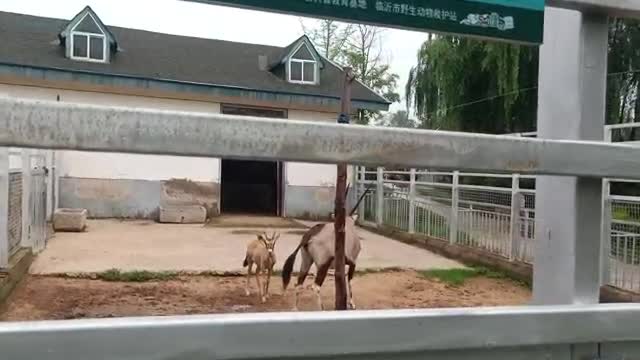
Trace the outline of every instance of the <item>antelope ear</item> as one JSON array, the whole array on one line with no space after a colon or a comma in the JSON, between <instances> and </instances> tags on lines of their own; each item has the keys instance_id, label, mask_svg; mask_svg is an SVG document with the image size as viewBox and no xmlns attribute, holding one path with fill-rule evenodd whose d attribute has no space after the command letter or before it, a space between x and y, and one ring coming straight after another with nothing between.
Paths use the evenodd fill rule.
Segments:
<instances>
[{"instance_id":1,"label":"antelope ear","mask_svg":"<svg viewBox=\"0 0 640 360\"><path fill-rule=\"evenodd\" d=\"M256 235L258 240L263 241L265 241L265 239L262 234L258 234Z\"/></svg>"}]
</instances>

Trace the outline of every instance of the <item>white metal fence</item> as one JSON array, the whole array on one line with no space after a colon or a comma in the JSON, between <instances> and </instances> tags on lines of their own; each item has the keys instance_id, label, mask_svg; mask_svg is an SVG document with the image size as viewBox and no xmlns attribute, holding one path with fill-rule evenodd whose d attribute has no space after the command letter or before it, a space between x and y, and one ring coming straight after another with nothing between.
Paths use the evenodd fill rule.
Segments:
<instances>
[{"instance_id":1,"label":"white metal fence","mask_svg":"<svg viewBox=\"0 0 640 360\"><path fill-rule=\"evenodd\" d=\"M483 249L511 260L533 263L535 234L535 176L485 174L450 172L429 172L416 170L386 171L381 168L375 171L360 168L357 172L357 188L361 195L369 186L372 190L366 195L361 208L362 220L372 224L379 224L410 233L420 234L459 245ZM640 292L640 197L612 195L606 191L604 209L604 236L610 238L609 242L604 242L609 248L608 284L627 290Z\"/></svg>"},{"instance_id":2,"label":"white metal fence","mask_svg":"<svg viewBox=\"0 0 640 360\"><path fill-rule=\"evenodd\" d=\"M11 256L23 248L31 248L35 253L44 249L47 237L47 205L49 200L47 186L48 177L47 162L47 152L16 148L5 149L2 155L5 160L6 167L0 172L0 177L7 177L1 182L6 191L1 192L7 211L0 214L4 218L0 221L6 229L0 235L0 242L9 245L0 247L0 271L8 269Z\"/></svg>"},{"instance_id":3,"label":"white metal fence","mask_svg":"<svg viewBox=\"0 0 640 360\"><path fill-rule=\"evenodd\" d=\"M461 245L480 248L516 260L531 262L532 258L535 223L535 191L531 189L521 189L520 182L525 179L534 179L530 177L490 174L430 172L414 170L404 171L385 171L381 168L376 171L359 168L357 182L360 195L368 188L373 189L365 197L361 210L363 221L384 225L406 232L415 233ZM490 186L473 184L482 182L497 183Z\"/></svg>"},{"instance_id":4,"label":"white metal fence","mask_svg":"<svg viewBox=\"0 0 640 360\"><path fill-rule=\"evenodd\" d=\"M608 260L609 270L607 279L610 285L640 293L640 184L637 180L605 178L603 182L603 200L604 204L603 219L604 223L610 224L605 230L603 237L612 239L604 244L609 247L608 251L610 255ZM609 125L605 127L605 139L609 142L626 144L632 146L637 146L640 139L640 123L627 123L623 124Z\"/></svg>"},{"instance_id":5,"label":"white metal fence","mask_svg":"<svg viewBox=\"0 0 640 360\"><path fill-rule=\"evenodd\" d=\"M6 359L83 359L97 356L106 359L243 359L306 358L374 359L378 358L537 359L620 358L638 341L640 308L637 304L588 306L537 306L513 308L387 311L221 315L159 318L139 318L25 323L7 323L0 325L0 347ZM0 145L25 147L193 156L244 158L327 163L345 162L368 166L388 165L507 172L523 169L530 174L570 176L640 178L640 149L590 142L537 141L529 139L427 131L384 129L284 120L243 118L223 115L126 109L0 98L0 111L11 115L0 123ZM506 185L494 184L490 202L471 194L479 186L462 182L460 176L437 178L411 171L407 196L406 179L388 179L397 183L385 183L377 169L374 198L361 205L371 210L366 216L382 223L384 216L385 191L399 197L390 202L400 204L386 215L388 221L413 231L425 231L458 242L458 218L461 212L500 213L500 220L507 216L504 202ZM517 207L523 204L511 195L510 220L532 217ZM400 222L407 212L408 195L410 223ZM446 212L448 198L458 211ZM490 221L474 214L470 221ZM474 246L491 246L480 238ZM504 233L503 225L492 228L494 232ZM527 229L524 223L510 229ZM510 254L517 253L512 240Z\"/></svg>"}]
</instances>

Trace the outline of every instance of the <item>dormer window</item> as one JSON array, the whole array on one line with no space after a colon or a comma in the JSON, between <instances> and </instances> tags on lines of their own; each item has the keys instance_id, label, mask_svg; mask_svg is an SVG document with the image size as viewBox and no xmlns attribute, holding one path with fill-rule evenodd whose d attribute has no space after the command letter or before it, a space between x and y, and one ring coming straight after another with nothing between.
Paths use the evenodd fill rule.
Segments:
<instances>
[{"instance_id":1,"label":"dormer window","mask_svg":"<svg viewBox=\"0 0 640 360\"><path fill-rule=\"evenodd\" d=\"M303 84L317 84L318 70L318 63L307 46L305 42L302 42L297 50L294 52L289 61L288 71L289 77L289 82Z\"/></svg>"},{"instance_id":2,"label":"dormer window","mask_svg":"<svg viewBox=\"0 0 640 360\"><path fill-rule=\"evenodd\" d=\"M96 62L107 62L107 38L96 21L89 12L71 30L70 34L71 44L71 59L78 60Z\"/></svg>"}]
</instances>

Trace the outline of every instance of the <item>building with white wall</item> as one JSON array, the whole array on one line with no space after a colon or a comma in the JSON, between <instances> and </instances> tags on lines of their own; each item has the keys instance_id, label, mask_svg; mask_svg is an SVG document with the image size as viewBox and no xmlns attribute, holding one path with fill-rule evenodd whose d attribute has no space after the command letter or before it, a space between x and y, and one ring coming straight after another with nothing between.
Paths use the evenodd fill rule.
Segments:
<instances>
[{"instance_id":1,"label":"building with white wall","mask_svg":"<svg viewBox=\"0 0 640 360\"><path fill-rule=\"evenodd\" d=\"M171 35L109 26L102 23L96 13L87 7L70 20L47 18L0 12L0 96L122 107L273 117L288 119L335 122L339 109L343 77L342 68L320 56L307 37L298 38L285 48ZM105 153L58 151L53 155L58 207L86 207L92 217L121 217L154 218L160 204L173 203L185 204L198 203L205 205L211 213L253 213L298 217L325 217L333 210L333 192L336 176L335 165L237 161L231 160ZM389 101L357 82L352 89L352 109L388 110Z\"/></svg>"}]
</instances>

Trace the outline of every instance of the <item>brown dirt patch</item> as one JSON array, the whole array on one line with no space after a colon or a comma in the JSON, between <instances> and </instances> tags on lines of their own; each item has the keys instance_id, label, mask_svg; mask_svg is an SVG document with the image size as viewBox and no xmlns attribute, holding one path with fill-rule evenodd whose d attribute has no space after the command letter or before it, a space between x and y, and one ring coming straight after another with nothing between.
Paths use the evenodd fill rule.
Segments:
<instances>
[{"instance_id":1,"label":"brown dirt patch","mask_svg":"<svg viewBox=\"0 0 640 360\"><path fill-rule=\"evenodd\" d=\"M280 278L274 277L272 281L272 297L264 304L259 303L255 294L255 279L251 282L253 294L248 298L244 293L245 278L239 277L185 277L175 281L140 283L118 283L88 280L30 276L24 281L9 299L0 319L4 321L43 320L137 316L148 316L248 312L289 311L292 305L292 294L282 295ZM529 289L506 279L473 278L460 286L452 286L433 279L428 279L412 271L357 275L353 282L355 300L359 309L427 308L520 305L527 303L531 295ZM305 290L301 296L301 310L315 310L315 299L312 290ZM333 308L333 282L329 280L323 288L324 307Z\"/></svg>"}]
</instances>

